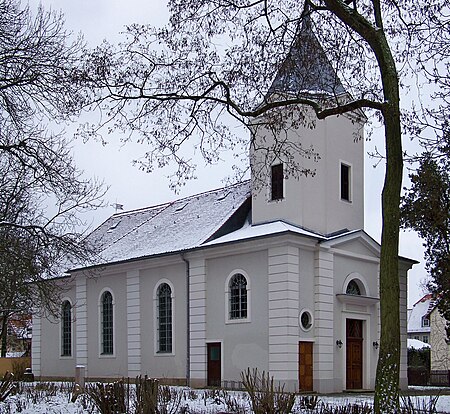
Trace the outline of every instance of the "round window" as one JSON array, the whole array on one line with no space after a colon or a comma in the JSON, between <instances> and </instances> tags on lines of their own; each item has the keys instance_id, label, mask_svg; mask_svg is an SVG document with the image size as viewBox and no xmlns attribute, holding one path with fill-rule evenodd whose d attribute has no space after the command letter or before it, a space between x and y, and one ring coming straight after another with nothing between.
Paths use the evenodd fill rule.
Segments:
<instances>
[{"instance_id":1,"label":"round window","mask_svg":"<svg viewBox=\"0 0 450 414\"><path fill-rule=\"evenodd\" d=\"M310 330L313 324L313 320L312 316L310 312L306 310L302 311L299 318L300 326L304 331L306 331Z\"/></svg>"}]
</instances>

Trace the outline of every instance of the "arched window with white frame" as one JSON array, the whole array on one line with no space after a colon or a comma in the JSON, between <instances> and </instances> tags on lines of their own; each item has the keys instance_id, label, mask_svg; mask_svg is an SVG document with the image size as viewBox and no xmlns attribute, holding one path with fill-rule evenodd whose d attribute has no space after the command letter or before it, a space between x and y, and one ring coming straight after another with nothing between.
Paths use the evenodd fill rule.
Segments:
<instances>
[{"instance_id":1,"label":"arched window with white frame","mask_svg":"<svg viewBox=\"0 0 450 414\"><path fill-rule=\"evenodd\" d=\"M101 295L100 304L100 351L101 355L113 355L114 351L114 303L112 294L109 290L105 290Z\"/></svg>"},{"instance_id":2,"label":"arched window with white frame","mask_svg":"<svg viewBox=\"0 0 450 414\"><path fill-rule=\"evenodd\" d=\"M247 282L247 278L241 273L235 273L230 279L228 283L228 316L230 320L241 319L247 319L248 315L248 305Z\"/></svg>"},{"instance_id":3,"label":"arched window with white frame","mask_svg":"<svg viewBox=\"0 0 450 414\"><path fill-rule=\"evenodd\" d=\"M72 356L72 306L69 300L63 300L61 307L61 357L68 357Z\"/></svg>"},{"instance_id":4,"label":"arched window with white frame","mask_svg":"<svg viewBox=\"0 0 450 414\"><path fill-rule=\"evenodd\" d=\"M172 290L168 283L161 283L157 290L157 327L158 331L157 340L158 353L172 353L172 341L173 337L172 332Z\"/></svg>"}]
</instances>

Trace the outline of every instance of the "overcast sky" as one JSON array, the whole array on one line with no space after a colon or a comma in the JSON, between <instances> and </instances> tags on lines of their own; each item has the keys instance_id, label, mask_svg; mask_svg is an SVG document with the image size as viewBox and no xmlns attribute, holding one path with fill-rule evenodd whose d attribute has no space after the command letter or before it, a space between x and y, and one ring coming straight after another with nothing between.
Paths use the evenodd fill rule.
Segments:
<instances>
[{"instance_id":1,"label":"overcast sky","mask_svg":"<svg viewBox=\"0 0 450 414\"><path fill-rule=\"evenodd\" d=\"M140 171L132 165L132 160L138 158L145 150L144 146L136 144L120 145L120 135L107 136L109 144L103 147L99 142L76 143L74 150L76 164L90 176L95 176L105 181L110 187L107 197L109 206L88 218L92 226L96 227L115 211L111 205L117 202L124 205L125 211L157 204L223 186L222 180L226 177L227 163L213 167L205 167L200 165L197 174L198 180L187 182L178 195L169 189L169 182L166 177L169 171L157 171L151 174ZM127 24L140 23L155 25L164 25L169 18L165 0L71 0L29 0L32 10L40 3L47 9L60 10L64 13L67 29L75 33L81 32L89 46L93 47L101 43L103 39L113 42L119 41L124 38L121 34ZM365 230L379 242L381 231L380 197L384 175L383 164L373 168L374 161L366 156L365 179ZM400 251L401 255L423 262L423 248L417 236L411 232L401 233ZM410 274L408 297L409 308L422 296L423 292L419 285L425 274L422 264L414 266ZM383 148L382 132L380 129L366 145L367 153L376 147ZM66 125L65 129L67 134L73 134L77 125Z\"/></svg>"}]
</instances>

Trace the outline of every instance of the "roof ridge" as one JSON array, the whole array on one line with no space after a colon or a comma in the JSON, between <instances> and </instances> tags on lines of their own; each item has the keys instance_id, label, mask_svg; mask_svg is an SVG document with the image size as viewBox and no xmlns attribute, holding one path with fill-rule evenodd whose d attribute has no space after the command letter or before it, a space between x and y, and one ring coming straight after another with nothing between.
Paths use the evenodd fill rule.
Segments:
<instances>
[{"instance_id":1,"label":"roof ridge","mask_svg":"<svg viewBox=\"0 0 450 414\"><path fill-rule=\"evenodd\" d=\"M249 183L251 179L247 179L236 183L214 189L201 192L170 201L150 206L124 211L119 213L115 213L109 217L106 221L111 218L116 218L128 215L135 213L147 211L159 207L167 207L176 203L186 201L193 198L201 196L205 196L205 195L239 186Z\"/></svg>"},{"instance_id":2,"label":"roof ridge","mask_svg":"<svg viewBox=\"0 0 450 414\"><path fill-rule=\"evenodd\" d=\"M217 226L212 233L199 240L198 243L199 246L209 241L209 239L215 235L228 221L236 212L237 210L234 204L233 203L233 207L229 209L229 210L226 216L223 220L220 225ZM244 201L239 204L238 209L248 200L248 195L247 197ZM246 180L249 181L251 180ZM251 193L250 196L251 198Z\"/></svg>"},{"instance_id":3,"label":"roof ridge","mask_svg":"<svg viewBox=\"0 0 450 414\"><path fill-rule=\"evenodd\" d=\"M178 203L188 203L192 200L201 196L207 196L207 195L234 188L248 184L251 180L244 180L244 181L220 188L203 192L169 202L164 203L154 206L150 206L148 207L115 214L110 217L118 218L132 215L140 212L147 211L160 207L160 210L155 214L140 222L121 235L120 237L116 238L109 243L103 246L99 253L100 257L102 252L119 242L135 231L160 215L170 207ZM227 214L227 220L228 220L231 215L233 210L231 209ZM197 244L202 244L205 240L200 239ZM226 223L226 219L222 224Z\"/></svg>"},{"instance_id":4,"label":"roof ridge","mask_svg":"<svg viewBox=\"0 0 450 414\"><path fill-rule=\"evenodd\" d=\"M163 208L156 214L147 218L147 219L141 222L137 225L133 227L119 237L115 239L110 243L104 246L101 250L102 251L103 251L112 246L127 236L134 231L141 227L145 224L159 215L168 208L174 204L174 202L170 203L166 203L158 206L166 206Z\"/></svg>"},{"instance_id":5,"label":"roof ridge","mask_svg":"<svg viewBox=\"0 0 450 414\"><path fill-rule=\"evenodd\" d=\"M419 303L423 302L427 300L431 300L433 298L433 294L429 293L427 294L426 294L413 304L413 307L417 305Z\"/></svg>"}]
</instances>

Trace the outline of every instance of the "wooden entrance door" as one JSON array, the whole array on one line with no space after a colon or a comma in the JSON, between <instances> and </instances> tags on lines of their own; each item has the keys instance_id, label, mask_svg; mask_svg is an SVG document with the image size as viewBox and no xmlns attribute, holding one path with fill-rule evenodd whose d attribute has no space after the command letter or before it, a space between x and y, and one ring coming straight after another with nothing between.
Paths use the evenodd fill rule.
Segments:
<instances>
[{"instance_id":1,"label":"wooden entrance door","mask_svg":"<svg viewBox=\"0 0 450 414\"><path fill-rule=\"evenodd\" d=\"M363 365L363 323L361 320L347 319L346 324L346 389L362 389L363 385L362 383Z\"/></svg>"},{"instance_id":2,"label":"wooden entrance door","mask_svg":"<svg viewBox=\"0 0 450 414\"><path fill-rule=\"evenodd\" d=\"M221 343L207 343L207 386L217 387L221 387Z\"/></svg>"},{"instance_id":3,"label":"wooden entrance door","mask_svg":"<svg viewBox=\"0 0 450 414\"><path fill-rule=\"evenodd\" d=\"M299 391L313 391L313 342L299 342Z\"/></svg>"}]
</instances>

